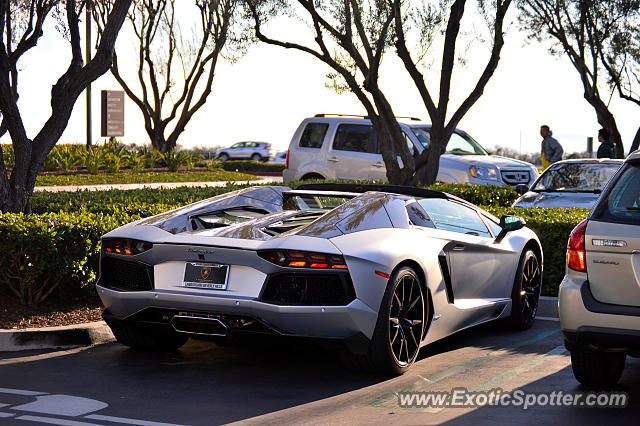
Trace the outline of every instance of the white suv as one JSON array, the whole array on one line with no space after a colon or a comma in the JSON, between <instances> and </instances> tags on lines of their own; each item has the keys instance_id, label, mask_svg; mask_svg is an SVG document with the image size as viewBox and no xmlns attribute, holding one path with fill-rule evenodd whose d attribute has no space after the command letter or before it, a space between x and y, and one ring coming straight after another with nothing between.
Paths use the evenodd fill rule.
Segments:
<instances>
[{"instance_id":1,"label":"white suv","mask_svg":"<svg viewBox=\"0 0 640 426\"><path fill-rule=\"evenodd\" d=\"M302 179L321 179L386 180L386 170L375 130L368 119L361 117L319 114L314 117L303 120L292 138L283 175L284 182ZM446 183L490 184L499 186L524 184L528 186L538 177L538 171L532 164L503 157L491 155L466 133L460 130L456 130L448 143L446 152L440 157L440 166L437 180ZM408 145L415 155L421 153L430 144L430 125L415 118L399 122Z\"/></svg>"},{"instance_id":2,"label":"white suv","mask_svg":"<svg viewBox=\"0 0 640 426\"><path fill-rule=\"evenodd\" d=\"M573 370L576 379L585 385L608 386L617 383L623 371L627 355L640 357L640 150L628 156L623 165L609 182L588 218L574 228L568 241L566 274L560 286L559 297L560 324L564 335L565 345L570 352Z\"/></svg>"}]
</instances>

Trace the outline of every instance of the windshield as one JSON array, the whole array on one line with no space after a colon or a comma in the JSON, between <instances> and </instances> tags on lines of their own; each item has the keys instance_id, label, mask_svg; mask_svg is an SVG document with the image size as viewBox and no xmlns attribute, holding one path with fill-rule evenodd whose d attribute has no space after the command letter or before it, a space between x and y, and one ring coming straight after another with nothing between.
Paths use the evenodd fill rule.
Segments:
<instances>
[{"instance_id":1,"label":"windshield","mask_svg":"<svg viewBox=\"0 0 640 426\"><path fill-rule=\"evenodd\" d=\"M466 133L459 132L454 132L451 137L447 145L446 154L465 155L488 155L488 152ZM415 136L425 149L430 145L430 128L426 127L411 127L411 130Z\"/></svg>"},{"instance_id":2,"label":"windshield","mask_svg":"<svg viewBox=\"0 0 640 426\"><path fill-rule=\"evenodd\" d=\"M553 165L544 172L532 190L536 192L585 192L600 193L611 177L619 168L620 164L590 163L570 163L566 164Z\"/></svg>"}]
</instances>

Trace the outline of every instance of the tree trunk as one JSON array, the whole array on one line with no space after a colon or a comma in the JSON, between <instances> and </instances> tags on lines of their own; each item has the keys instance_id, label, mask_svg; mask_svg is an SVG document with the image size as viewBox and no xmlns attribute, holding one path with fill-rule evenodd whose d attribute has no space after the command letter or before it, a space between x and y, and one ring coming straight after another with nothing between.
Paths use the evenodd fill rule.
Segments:
<instances>
[{"instance_id":1,"label":"tree trunk","mask_svg":"<svg viewBox=\"0 0 640 426\"><path fill-rule=\"evenodd\" d=\"M607 107L605 103L600 99L599 95L595 94L592 95L585 93L585 98L594 109L596 112L598 123L610 132L610 139L614 144L616 148L616 154L617 158L624 158L625 156L623 142L614 117Z\"/></svg>"},{"instance_id":2,"label":"tree trunk","mask_svg":"<svg viewBox=\"0 0 640 426\"><path fill-rule=\"evenodd\" d=\"M640 148L640 127L639 127L634 138L630 149L629 154L636 150Z\"/></svg>"}]
</instances>

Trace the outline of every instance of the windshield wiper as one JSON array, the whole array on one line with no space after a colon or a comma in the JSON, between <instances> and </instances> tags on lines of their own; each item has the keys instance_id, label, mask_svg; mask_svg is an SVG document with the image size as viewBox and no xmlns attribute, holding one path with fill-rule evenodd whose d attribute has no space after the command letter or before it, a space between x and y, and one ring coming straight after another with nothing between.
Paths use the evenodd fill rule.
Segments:
<instances>
[{"instance_id":1,"label":"windshield wiper","mask_svg":"<svg viewBox=\"0 0 640 426\"><path fill-rule=\"evenodd\" d=\"M633 211L635 211L640 212L640 207L626 207L626 210Z\"/></svg>"},{"instance_id":2,"label":"windshield wiper","mask_svg":"<svg viewBox=\"0 0 640 426\"><path fill-rule=\"evenodd\" d=\"M590 193L599 194L603 191L601 189L585 190L562 189L540 189L538 190L534 189L530 189L530 191L539 193L540 192L566 193Z\"/></svg>"}]
</instances>

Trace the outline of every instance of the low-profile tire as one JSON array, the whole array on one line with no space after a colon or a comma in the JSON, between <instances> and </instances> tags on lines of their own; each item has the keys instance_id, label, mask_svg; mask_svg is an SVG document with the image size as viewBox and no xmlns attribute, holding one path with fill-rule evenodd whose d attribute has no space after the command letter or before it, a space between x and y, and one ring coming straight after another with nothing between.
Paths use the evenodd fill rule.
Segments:
<instances>
[{"instance_id":1,"label":"low-profile tire","mask_svg":"<svg viewBox=\"0 0 640 426\"><path fill-rule=\"evenodd\" d=\"M362 356L343 354L343 361L348 368L360 369L389 374L402 375L411 367L418 355L426 321L429 305L427 299L428 295L424 292L419 278L415 271L409 267L401 267L394 272L389 279L386 291L381 304L376 325L367 355Z\"/></svg>"},{"instance_id":2,"label":"low-profile tire","mask_svg":"<svg viewBox=\"0 0 640 426\"><path fill-rule=\"evenodd\" d=\"M225 153L223 153L218 156L218 158L219 160L225 162L229 160L229 155Z\"/></svg>"},{"instance_id":3,"label":"low-profile tire","mask_svg":"<svg viewBox=\"0 0 640 426\"><path fill-rule=\"evenodd\" d=\"M251 160L254 161L260 162L264 160L263 159L261 155L256 153L251 156Z\"/></svg>"},{"instance_id":4,"label":"low-profile tire","mask_svg":"<svg viewBox=\"0 0 640 426\"><path fill-rule=\"evenodd\" d=\"M573 372L576 379L581 383L588 386L603 387L609 387L615 385L619 380L623 372L626 360L626 354L618 352L612 352L590 351L585 349L577 348L571 351L571 359Z\"/></svg>"},{"instance_id":5,"label":"low-profile tire","mask_svg":"<svg viewBox=\"0 0 640 426\"><path fill-rule=\"evenodd\" d=\"M540 261L535 253L532 250L528 249L522 253L519 263L512 292L512 311L509 319L509 323L515 330L524 330L532 327L537 311L541 288L542 277Z\"/></svg>"},{"instance_id":6,"label":"low-profile tire","mask_svg":"<svg viewBox=\"0 0 640 426\"><path fill-rule=\"evenodd\" d=\"M114 336L118 342L133 349L149 351L172 351L176 350L185 344L189 337L170 331L159 331L150 329L142 328L127 324L109 324Z\"/></svg>"}]
</instances>

